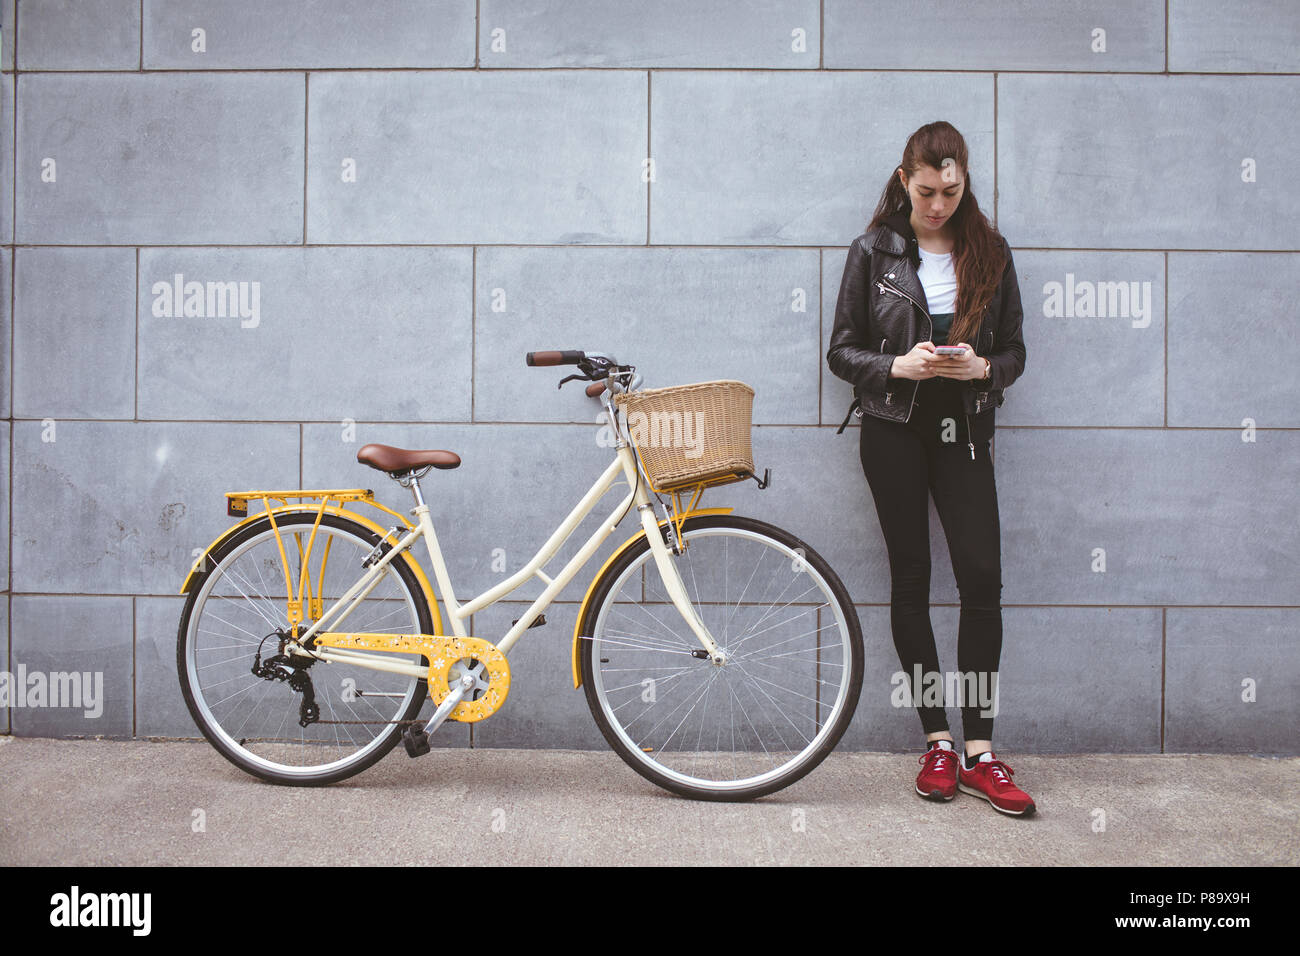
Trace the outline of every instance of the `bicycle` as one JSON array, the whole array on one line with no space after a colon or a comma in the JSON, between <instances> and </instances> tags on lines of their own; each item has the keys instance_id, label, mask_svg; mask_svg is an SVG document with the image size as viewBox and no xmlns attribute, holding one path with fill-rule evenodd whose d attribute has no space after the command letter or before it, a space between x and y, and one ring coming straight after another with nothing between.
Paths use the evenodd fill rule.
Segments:
<instances>
[{"instance_id":1,"label":"bicycle","mask_svg":"<svg viewBox=\"0 0 1300 956\"><path fill-rule=\"evenodd\" d=\"M242 518L200 554L180 590L187 596L178 631L177 672L188 709L205 737L223 756L253 776L286 785L324 785L364 771L402 742L411 757L430 752L429 736L447 720L476 723L499 711L510 691L509 651L525 632L546 622L543 612L635 505L641 528L608 558L589 586L576 619L572 649L574 688L583 687L594 719L611 747L641 776L679 795L704 800L746 800L774 792L810 773L838 743L856 708L864 668L859 618L839 577L813 548L789 532L724 507L698 508L704 489L750 479L767 488L771 470L758 479L748 443L753 389L733 380L643 391L641 374L607 354L576 351L528 352L528 366L575 365L579 371L560 381L588 380L587 394L603 402L605 422L616 436L614 460L525 566L468 602L457 601L419 480L432 470L459 466L455 452L365 445L356 457L412 491L414 521L376 501L368 488L227 492L227 514ZM495 643L466 633L464 621L534 577L546 589ZM541 570L621 476L630 491L554 578ZM682 432L658 442L644 430L647 406L676 412L692 401L704 404L698 419L703 448L682 450ZM452 633L446 634L434 589L412 549L423 538ZM372 506L400 520L388 530L350 505ZM417 716L427 696L436 708L427 720Z\"/></svg>"}]
</instances>

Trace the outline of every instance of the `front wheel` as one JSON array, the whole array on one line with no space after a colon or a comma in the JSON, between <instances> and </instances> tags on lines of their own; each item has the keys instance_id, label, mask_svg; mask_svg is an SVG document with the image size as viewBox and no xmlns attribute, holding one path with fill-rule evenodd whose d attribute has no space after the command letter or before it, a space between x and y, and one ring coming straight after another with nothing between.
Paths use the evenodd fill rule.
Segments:
<instances>
[{"instance_id":1,"label":"front wheel","mask_svg":"<svg viewBox=\"0 0 1300 956\"><path fill-rule=\"evenodd\" d=\"M721 515L690 518L683 523L684 554L673 558L691 601L726 658L721 666L701 657L702 647L668 596L644 536L613 562L598 579L579 625L581 668L589 707L609 744L636 772L672 792L697 799L735 801L750 799L780 790L809 773L837 745L856 708L862 682L863 652L860 624L845 587L823 558L793 534L754 519Z\"/></svg>"}]
</instances>

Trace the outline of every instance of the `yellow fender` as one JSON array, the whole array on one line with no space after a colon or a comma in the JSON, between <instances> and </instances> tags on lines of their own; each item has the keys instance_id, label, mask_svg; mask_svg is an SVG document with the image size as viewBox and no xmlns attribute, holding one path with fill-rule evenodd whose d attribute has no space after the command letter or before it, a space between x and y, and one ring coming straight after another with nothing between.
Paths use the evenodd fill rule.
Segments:
<instances>
[{"instance_id":1,"label":"yellow fender","mask_svg":"<svg viewBox=\"0 0 1300 956\"><path fill-rule=\"evenodd\" d=\"M593 580L580 606L575 624L571 661L575 689L579 688L582 682L579 658L579 643L580 639L579 628L596 587L606 570L629 548L645 536L644 528L625 542L609 557ZM729 514L735 510L730 507L719 507L686 511L679 514L682 520L695 516L715 514ZM669 523L666 518L658 522L661 528Z\"/></svg>"},{"instance_id":2,"label":"yellow fender","mask_svg":"<svg viewBox=\"0 0 1300 956\"><path fill-rule=\"evenodd\" d=\"M195 561L180 590L181 594L188 594L199 573L199 569L214 550L242 528L254 521L265 517L267 512L263 510L255 513L226 529ZM404 560L416 577L431 610L435 635L443 635L443 628L439 607L430 583L421 565L407 551L395 560ZM323 512L350 519L372 531L382 538L388 530L362 514L337 506L326 506ZM287 504L271 509L271 514L276 515L295 513L317 514L321 508Z\"/></svg>"}]
</instances>

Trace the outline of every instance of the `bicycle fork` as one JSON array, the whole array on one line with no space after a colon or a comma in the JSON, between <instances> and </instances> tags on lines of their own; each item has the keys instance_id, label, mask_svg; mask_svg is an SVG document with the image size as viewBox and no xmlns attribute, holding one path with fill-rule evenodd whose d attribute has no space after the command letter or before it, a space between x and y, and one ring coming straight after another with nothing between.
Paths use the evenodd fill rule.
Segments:
<instances>
[{"instance_id":1,"label":"bicycle fork","mask_svg":"<svg viewBox=\"0 0 1300 956\"><path fill-rule=\"evenodd\" d=\"M698 656L707 657L716 665L722 666L727 660L690 600L670 550L664 540L662 532L655 515L653 505L644 486L637 485L638 513L657 567L668 595L680 614L702 645L703 651L694 653ZM621 446L619 453L631 457L626 448Z\"/></svg>"}]
</instances>

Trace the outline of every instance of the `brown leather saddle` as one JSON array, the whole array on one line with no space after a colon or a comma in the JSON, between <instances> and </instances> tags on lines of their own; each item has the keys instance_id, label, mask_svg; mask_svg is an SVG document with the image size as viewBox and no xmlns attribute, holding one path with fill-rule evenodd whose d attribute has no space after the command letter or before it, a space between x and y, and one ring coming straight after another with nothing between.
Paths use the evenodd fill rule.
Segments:
<instances>
[{"instance_id":1,"label":"brown leather saddle","mask_svg":"<svg viewBox=\"0 0 1300 956\"><path fill-rule=\"evenodd\" d=\"M380 444L371 443L360 448L357 453L357 461L394 476L431 466L439 469L446 470L457 468L461 463L461 459L456 453L445 450L411 450Z\"/></svg>"}]
</instances>

